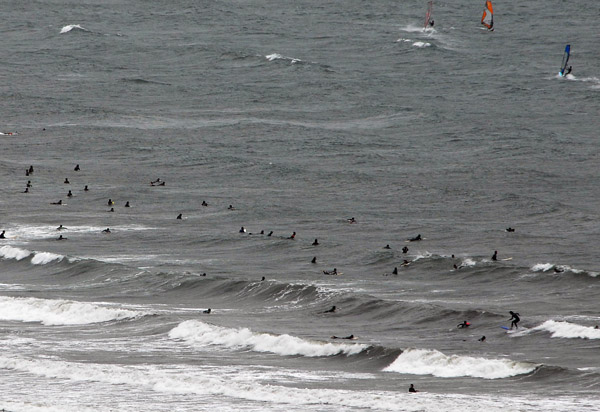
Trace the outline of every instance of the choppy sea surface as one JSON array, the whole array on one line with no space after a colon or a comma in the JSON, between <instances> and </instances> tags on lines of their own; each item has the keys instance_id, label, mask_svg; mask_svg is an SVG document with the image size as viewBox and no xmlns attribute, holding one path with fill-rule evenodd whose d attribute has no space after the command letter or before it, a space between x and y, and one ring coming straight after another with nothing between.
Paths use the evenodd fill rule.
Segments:
<instances>
[{"instance_id":1,"label":"choppy sea surface","mask_svg":"<svg viewBox=\"0 0 600 412\"><path fill-rule=\"evenodd\" d=\"M135 1L113 0L107 2L52 0L2 3L0 77L0 231L6 231L0 243L0 408L13 412L150 411L600 411L599 202L600 53L597 26L598 4L578 0L494 1L494 32L480 26L484 1L434 1L434 29L423 30L427 1ZM572 74L562 79L558 74L565 45L570 43ZM509 329L510 310L520 314L519 329ZM420 392L407 393L410 383Z\"/></svg>"}]
</instances>

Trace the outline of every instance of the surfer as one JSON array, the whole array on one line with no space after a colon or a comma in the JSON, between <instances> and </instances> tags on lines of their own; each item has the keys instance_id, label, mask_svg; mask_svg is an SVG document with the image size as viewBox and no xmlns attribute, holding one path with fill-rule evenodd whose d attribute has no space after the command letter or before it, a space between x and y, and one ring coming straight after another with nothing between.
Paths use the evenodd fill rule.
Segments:
<instances>
[{"instance_id":1,"label":"surfer","mask_svg":"<svg viewBox=\"0 0 600 412\"><path fill-rule=\"evenodd\" d=\"M492 261L497 261L497 251L494 251L494 253L492 257L491 258Z\"/></svg>"},{"instance_id":2,"label":"surfer","mask_svg":"<svg viewBox=\"0 0 600 412\"><path fill-rule=\"evenodd\" d=\"M85 191L89 191L88 186L89 185L85 185L84 190Z\"/></svg>"},{"instance_id":3,"label":"surfer","mask_svg":"<svg viewBox=\"0 0 600 412\"><path fill-rule=\"evenodd\" d=\"M336 311L336 307L335 305L333 306L329 309L321 313L334 313Z\"/></svg>"},{"instance_id":4,"label":"surfer","mask_svg":"<svg viewBox=\"0 0 600 412\"><path fill-rule=\"evenodd\" d=\"M324 269L323 273L326 275L336 275L338 274L337 269L338 268L335 268L331 271L325 271Z\"/></svg>"},{"instance_id":5,"label":"surfer","mask_svg":"<svg viewBox=\"0 0 600 412\"><path fill-rule=\"evenodd\" d=\"M65 178L64 183L65 184L70 184L69 180L67 179L69 178Z\"/></svg>"},{"instance_id":6,"label":"surfer","mask_svg":"<svg viewBox=\"0 0 600 412\"><path fill-rule=\"evenodd\" d=\"M28 188L32 187L31 181L29 179L26 186Z\"/></svg>"},{"instance_id":7,"label":"surfer","mask_svg":"<svg viewBox=\"0 0 600 412\"><path fill-rule=\"evenodd\" d=\"M239 229L239 233L245 233L246 231L244 227L242 226L240 230Z\"/></svg>"},{"instance_id":8,"label":"surfer","mask_svg":"<svg viewBox=\"0 0 600 412\"><path fill-rule=\"evenodd\" d=\"M0 234L0 239L5 239L5 230L3 230Z\"/></svg>"},{"instance_id":9,"label":"surfer","mask_svg":"<svg viewBox=\"0 0 600 412\"><path fill-rule=\"evenodd\" d=\"M112 208L107 212L114 212L114 208Z\"/></svg>"},{"instance_id":10,"label":"surfer","mask_svg":"<svg viewBox=\"0 0 600 412\"><path fill-rule=\"evenodd\" d=\"M69 190L67 196L68 197L72 197L73 195L71 191L72 190Z\"/></svg>"},{"instance_id":11,"label":"surfer","mask_svg":"<svg viewBox=\"0 0 600 412\"><path fill-rule=\"evenodd\" d=\"M350 223L356 223L356 221L354 217L350 217L352 218L346 220Z\"/></svg>"},{"instance_id":12,"label":"surfer","mask_svg":"<svg viewBox=\"0 0 600 412\"><path fill-rule=\"evenodd\" d=\"M55 240L67 240L67 238L66 238L61 235Z\"/></svg>"},{"instance_id":13,"label":"surfer","mask_svg":"<svg viewBox=\"0 0 600 412\"><path fill-rule=\"evenodd\" d=\"M64 227L61 223L58 228L57 226L57 229L55 230L61 230L66 229L68 228Z\"/></svg>"},{"instance_id":14,"label":"surfer","mask_svg":"<svg viewBox=\"0 0 600 412\"><path fill-rule=\"evenodd\" d=\"M127 201L124 207L128 207L126 208L130 207L130 203L131 202Z\"/></svg>"},{"instance_id":15,"label":"surfer","mask_svg":"<svg viewBox=\"0 0 600 412\"><path fill-rule=\"evenodd\" d=\"M510 227L509 227L505 230L508 232L514 232L515 230L514 228Z\"/></svg>"},{"instance_id":16,"label":"surfer","mask_svg":"<svg viewBox=\"0 0 600 412\"><path fill-rule=\"evenodd\" d=\"M421 241L422 239L421 235L419 233L418 235L412 238L411 238L407 240L411 242L416 241Z\"/></svg>"},{"instance_id":17,"label":"surfer","mask_svg":"<svg viewBox=\"0 0 600 412\"><path fill-rule=\"evenodd\" d=\"M411 262L405 259L401 265L402 266L408 266L410 263Z\"/></svg>"},{"instance_id":18,"label":"surfer","mask_svg":"<svg viewBox=\"0 0 600 412\"><path fill-rule=\"evenodd\" d=\"M553 269L555 273L560 273L564 272L564 269L563 268L555 267L553 268L555 269Z\"/></svg>"},{"instance_id":19,"label":"surfer","mask_svg":"<svg viewBox=\"0 0 600 412\"><path fill-rule=\"evenodd\" d=\"M409 249L408 247L404 246L402 249L403 254L404 253L407 253Z\"/></svg>"},{"instance_id":20,"label":"surfer","mask_svg":"<svg viewBox=\"0 0 600 412\"><path fill-rule=\"evenodd\" d=\"M231 204L228 206L228 210L234 210L234 208Z\"/></svg>"},{"instance_id":21,"label":"surfer","mask_svg":"<svg viewBox=\"0 0 600 412\"><path fill-rule=\"evenodd\" d=\"M262 282L266 280L266 277L264 276L262 276L261 281Z\"/></svg>"},{"instance_id":22,"label":"surfer","mask_svg":"<svg viewBox=\"0 0 600 412\"><path fill-rule=\"evenodd\" d=\"M29 189L27 186L24 191L21 193L29 193Z\"/></svg>"},{"instance_id":23,"label":"surfer","mask_svg":"<svg viewBox=\"0 0 600 412\"><path fill-rule=\"evenodd\" d=\"M293 232L291 236L288 238L293 240L294 238L295 240L296 233L297 232Z\"/></svg>"},{"instance_id":24,"label":"surfer","mask_svg":"<svg viewBox=\"0 0 600 412\"><path fill-rule=\"evenodd\" d=\"M182 218L182 214L181 213L177 215L176 219L177 219L181 220Z\"/></svg>"},{"instance_id":25,"label":"surfer","mask_svg":"<svg viewBox=\"0 0 600 412\"><path fill-rule=\"evenodd\" d=\"M311 260L311 263L315 264L316 262L316 256L312 258L314 259Z\"/></svg>"},{"instance_id":26,"label":"surfer","mask_svg":"<svg viewBox=\"0 0 600 412\"><path fill-rule=\"evenodd\" d=\"M113 203L112 199L109 198L107 204L109 206L110 206L114 205L114 201Z\"/></svg>"},{"instance_id":27,"label":"surfer","mask_svg":"<svg viewBox=\"0 0 600 412\"><path fill-rule=\"evenodd\" d=\"M74 171L80 171L80 167L79 164L77 164L74 169Z\"/></svg>"},{"instance_id":28,"label":"surfer","mask_svg":"<svg viewBox=\"0 0 600 412\"><path fill-rule=\"evenodd\" d=\"M272 236L273 232L274 231L270 231L268 235L267 234L268 237Z\"/></svg>"},{"instance_id":29,"label":"surfer","mask_svg":"<svg viewBox=\"0 0 600 412\"><path fill-rule=\"evenodd\" d=\"M311 244L314 246L319 245L319 243L317 239L315 238L314 242Z\"/></svg>"},{"instance_id":30,"label":"surfer","mask_svg":"<svg viewBox=\"0 0 600 412\"><path fill-rule=\"evenodd\" d=\"M203 313L208 314L212 313L211 312L211 308L207 308L209 309L203 311Z\"/></svg>"},{"instance_id":31,"label":"surfer","mask_svg":"<svg viewBox=\"0 0 600 412\"><path fill-rule=\"evenodd\" d=\"M57 201L59 202L53 202L50 204L58 205L62 205L62 200Z\"/></svg>"},{"instance_id":32,"label":"surfer","mask_svg":"<svg viewBox=\"0 0 600 412\"><path fill-rule=\"evenodd\" d=\"M386 249L391 249L390 245L388 244L383 248Z\"/></svg>"},{"instance_id":33,"label":"surfer","mask_svg":"<svg viewBox=\"0 0 600 412\"><path fill-rule=\"evenodd\" d=\"M352 333L351 335L344 337L339 337L335 336L335 335L330 338L334 339L343 339L354 340L355 338L355 337Z\"/></svg>"},{"instance_id":34,"label":"surfer","mask_svg":"<svg viewBox=\"0 0 600 412\"><path fill-rule=\"evenodd\" d=\"M572 66L569 66L565 71L563 75L564 76L566 76L571 73L572 69Z\"/></svg>"},{"instance_id":35,"label":"surfer","mask_svg":"<svg viewBox=\"0 0 600 412\"><path fill-rule=\"evenodd\" d=\"M34 169L32 165L31 164L28 170L28 173L31 174L35 173L34 172Z\"/></svg>"},{"instance_id":36,"label":"surfer","mask_svg":"<svg viewBox=\"0 0 600 412\"><path fill-rule=\"evenodd\" d=\"M200 205L204 206L208 206L208 203L206 201L202 201L202 204Z\"/></svg>"},{"instance_id":37,"label":"surfer","mask_svg":"<svg viewBox=\"0 0 600 412\"><path fill-rule=\"evenodd\" d=\"M111 233L110 229L108 228L105 229L101 232L106 233Z\"/></svg>"},{"instance_id":38,"label":"surfer","mask_svg":"<svg viewBox=\"0 0 600 412\"><path fill-rule=\"evenodd\" d=\"M413 383L412 385L411 383L410 386L408 390L409 393L414 393L418 392L414 387Z\"/></svg>"},{"instance_id":39,"label":"surfer","mask_svg":"<svg viewBox=\"0 0 600 412\"><path fill-rule=\"evenodd\" d=\"M459 328L468 328L470 325L470 323L465 320L461 323L456 326Z\"/></svg>"},{"instance_id":40,"label":"surfer","mask_svg":"<svg viewBox=\"0 0 600 412\"><path fill-rule=\"evenodd\" d=\"M154 181L151 181L150 183L153 187L155 184L159 184L161 180L162 179L158 178Z\"/></svg>"},{"instance_id":41,"label":"surfer","mask_svg":"<svg viewBox=\"0 0 600 412\"><path fill-rule=\"evenodd\" d=\"M478 340L478 341L483 342L487 339L485 338L487 337L483 336L479 339Z\"/></svg>"},{"instance_id":42,"label":"surfer","mask_svg":"<svg viewBox=\"0 0 600 412\"><path fill-rule=\"evenodd\" d=\"M434 25L434 20L432 20L434 19L430 20L429 25L431 27L435 26Z\"/></svg>"},{"instance_id":43,"label":"surfer","mask_svg":"<svg viewBox=\"0 0 600 412\"><path fill-rule=\"evenodd\" d=\"M513 326L518 329L518 323L520 320L519 313L514 313L516 312L509 311L509 313L513 316L508 320L511 320L511 328L512 330Z\"/></svg>"}]
</instances>

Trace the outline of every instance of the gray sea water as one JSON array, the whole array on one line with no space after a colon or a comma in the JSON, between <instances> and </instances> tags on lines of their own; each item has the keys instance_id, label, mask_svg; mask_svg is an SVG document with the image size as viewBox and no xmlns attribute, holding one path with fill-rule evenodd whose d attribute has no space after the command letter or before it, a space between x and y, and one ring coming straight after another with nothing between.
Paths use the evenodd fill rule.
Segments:
<instances>
[{"instance_id":1,"label":"gray sea water","mask_svg":"<svg viewBox=\"0 0 600 412\"><path fill-rule=\"evenodd\" d=\"M494 32L480 26L484 1L434 1L434 29L423 30L427 1L135 1L104 1L0 1L3 18L0 69L0 231L6 231L0 245L0 407L8 411L439 411L600 411L600 313L598 119L600 99L598 4L577 0L494 1ZM566 43L571 45L573 73L564 79L557 76ZM507 332L511 310L520 313L519 328ZM340 276L325 275L335 267ZM420 393L407 393L413 383ZM466 319L470 328L456 328Z\"/></svg>"}]
</instances>

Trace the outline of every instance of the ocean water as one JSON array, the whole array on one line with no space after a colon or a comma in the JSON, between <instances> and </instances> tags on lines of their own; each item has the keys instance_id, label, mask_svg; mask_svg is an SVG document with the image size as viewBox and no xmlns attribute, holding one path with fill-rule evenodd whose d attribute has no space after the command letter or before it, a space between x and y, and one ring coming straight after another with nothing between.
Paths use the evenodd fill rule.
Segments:
<instances>
[{"instance_id":1,"label":"ocean water","mask_svg":"<svg viewBox=\"0 0 600 412\"><path fill-rule=\"evenodd\" d=\"M434 2L435 29L422 31L426 2L213 1L55 1L3 2L1 79L0 194L0 314L0 407L10 412L81 411L481 411L600 411L600 326L599 201L600 54L595 23L599 6L581 0L494 1L495 31L480 28L483 1ZM566 43L571 44L573 73L564 79L557 75ZM520 328L507 331L511 310L521 314ZM340 276L325 275L335 267ZM420 393L407 393L411 383ZM472 326L456 328L464 319Z\"/></svg>"}]
</instances>

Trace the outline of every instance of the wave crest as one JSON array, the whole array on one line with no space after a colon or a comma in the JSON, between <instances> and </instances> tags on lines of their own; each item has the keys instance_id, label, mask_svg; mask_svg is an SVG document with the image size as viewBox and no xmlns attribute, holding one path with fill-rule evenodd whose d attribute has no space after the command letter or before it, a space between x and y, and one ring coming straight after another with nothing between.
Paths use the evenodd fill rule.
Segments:
<instances>
[{"instance_id":1,"label":"wave crest","mask_svg":"<svg viewBox=\"0 0 600 412\"><path fill-rule=\"evenodd\" d=\"M190 320L183 322L169 332L169 337L175 339L181 339L191 344L223 346L227 348L237 349L248 348L254 351L272 353L283 356L290 356L299 355L309 357L319 357L341 355L352 355L360 353L369 346L361 344L346 344L311 341L285 334L281 335L254 332L247 328L227 328L209 324L195 320Z\"/></svg>"},{"instance_id":2,"label":"wave crest","mask_svg":"<svg viewBox=\"0 0 600 412\"><path fill-rule=\"evenodd\" d=\"M509 360L491 359L456 355L448 356L436 350L420 349L407 349L391 364L383 371L421 375L430 375L447 378L467 376L486 379L500 379L532 372L539 366L528 362L518 362Z\"/></svg>"},{"instance_id":3,"label":"wave crest","mask_svg":"<svg viewBox=\"0 0 600 412\"><path fill-rule=\"evenodd\" d=\"M123 309L117 309L90 303L61 300L52 300L33 298L24 298L0 297L0 319L5 320L28 322L40 322L45 325L76 325L98 323L119 320L130 319L147 315L145 313Z\"/></svg>"},{"instance_id":4,"label":"wave crest","mask_svg":"<svg viewBox=\"0 0 600 412\"><path fill-rule=\"evenodd\" d=\"M600 330L593 327L585 326L563 321L548 320L542 324L532 329L550 332L552 338L570 338L593 339L600 339Z\"/></svg>"}]
</instances>

